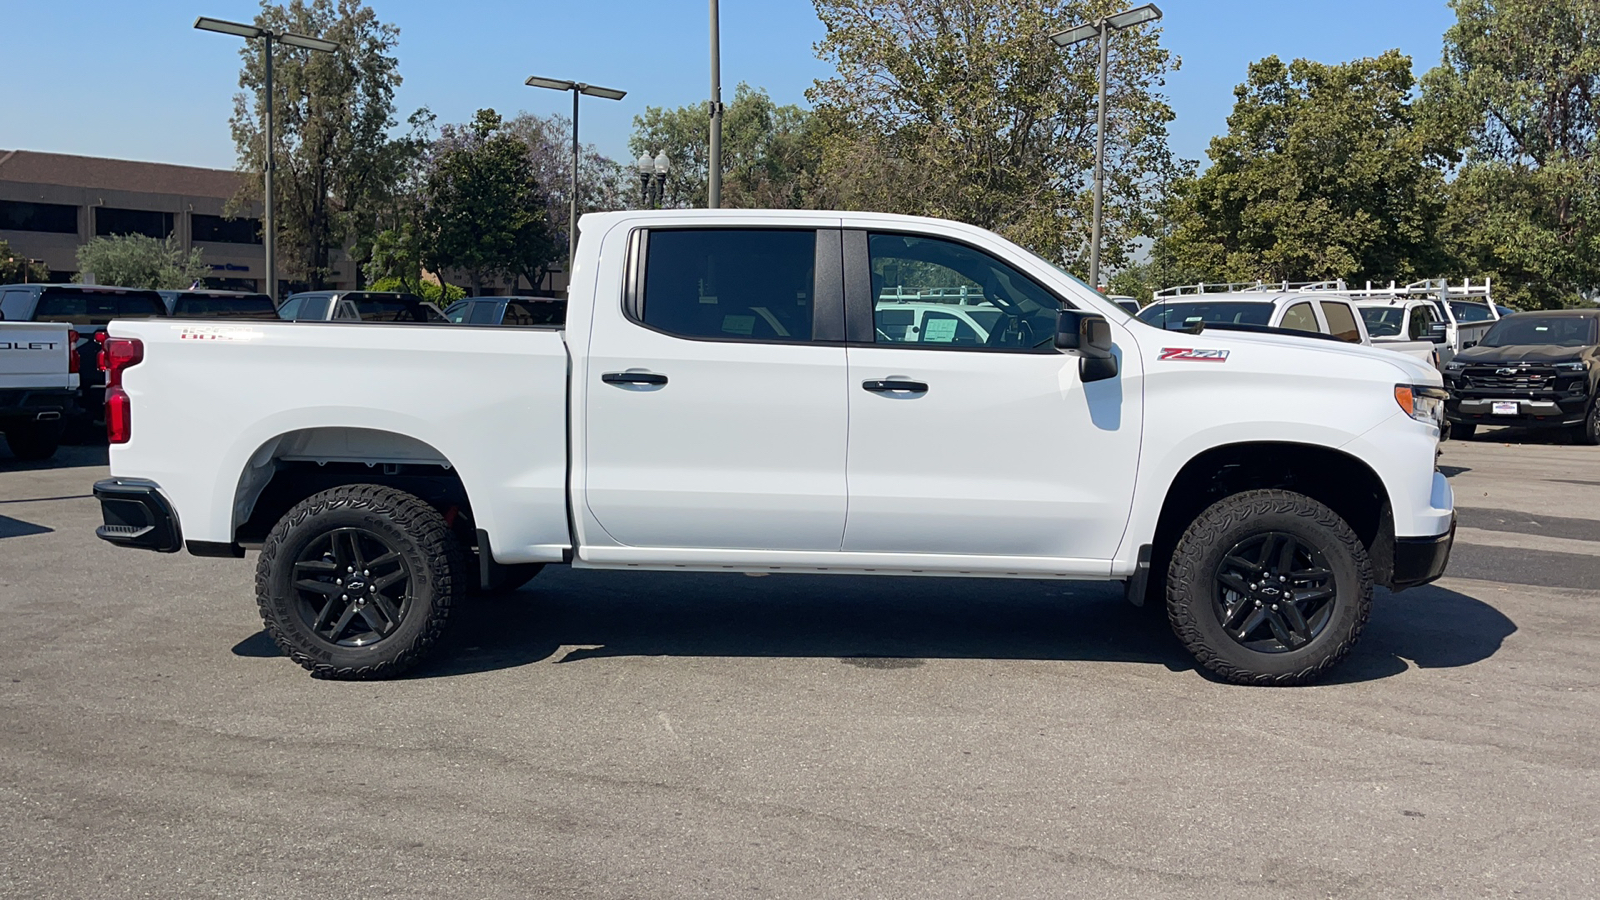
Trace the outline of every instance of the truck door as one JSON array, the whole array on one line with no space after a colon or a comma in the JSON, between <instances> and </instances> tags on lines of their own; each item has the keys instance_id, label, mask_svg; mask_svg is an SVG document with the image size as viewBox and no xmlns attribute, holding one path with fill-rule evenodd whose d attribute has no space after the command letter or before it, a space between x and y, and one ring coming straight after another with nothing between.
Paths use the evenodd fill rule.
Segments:
<instances>
[{"instance_id":1,"label":"truck door","mask_svg":"<svg viewBox=\"0 0 1600 900\"><path fill-rule=\"evenodd\" d=\"M618 543L636 547L839 551L845 521L846 375L838 230L782 227L692 228L651 227L630 236L623 297L597 295L585 370L573 375L585 379L585 497L593 519Z\"/></svg>"},{"instance_id":2,"label":"truck door","mask_svg":"<svg viewBox=\"0 0 1600 900\"><path fill-rule=\"evenodd\" d=\"M1139 359L1126 338L1120 376L1086 385L1079 379L1078 358L1060 353L1053 344L1060 298L1032 278L990 252L956 241L917 235L845 231L849 350L849 510L845 535L846 551L1042 557L1104 561L1114 556L1126 528L1140 449L1141 405ZM920 332L884 326L912 293L952 304L953 315L925 315ZM963 317L979 323L983 331L962 325Z\"/></svg>"}]
</instances>

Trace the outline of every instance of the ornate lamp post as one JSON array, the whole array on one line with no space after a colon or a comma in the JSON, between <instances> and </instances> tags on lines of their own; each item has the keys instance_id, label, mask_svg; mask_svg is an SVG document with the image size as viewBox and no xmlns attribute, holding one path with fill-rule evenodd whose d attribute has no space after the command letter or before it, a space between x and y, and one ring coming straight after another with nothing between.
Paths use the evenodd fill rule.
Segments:
<instances>
[{"instance_id":1,"label":"ornate lamp post","mask_svg":"<svg viewBox=\"0 0 1600 900\"><path fill-rule=\"evenodd\" d=\"M664 193L667 176L670 170L670 162L664 150L653 159L647 154L639 156L635 164L635 168L639 175L641 184L641 203L647 208L655 209L660 207L664 199Z\"/></svg>"}]
</instances>

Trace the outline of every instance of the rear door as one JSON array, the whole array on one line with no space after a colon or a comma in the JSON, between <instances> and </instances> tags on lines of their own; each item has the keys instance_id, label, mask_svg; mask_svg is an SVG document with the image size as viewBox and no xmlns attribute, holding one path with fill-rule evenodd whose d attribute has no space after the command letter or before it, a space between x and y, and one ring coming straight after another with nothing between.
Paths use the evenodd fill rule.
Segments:
<instances>
[{"instance_id":1,"label":"rear door","mask_svg":"<svg viewBox=\"0 0 1600 900\"><path fill-rule=\"evenodd\" d=\"M585 492L588 512L609 538L635 547L839 551L844 533L847 420L838 231L808 227L654 228L635 230L629 238L625 296L597 295L585 371L573 375L585 379Z\"/></svg>"}]
</instances>

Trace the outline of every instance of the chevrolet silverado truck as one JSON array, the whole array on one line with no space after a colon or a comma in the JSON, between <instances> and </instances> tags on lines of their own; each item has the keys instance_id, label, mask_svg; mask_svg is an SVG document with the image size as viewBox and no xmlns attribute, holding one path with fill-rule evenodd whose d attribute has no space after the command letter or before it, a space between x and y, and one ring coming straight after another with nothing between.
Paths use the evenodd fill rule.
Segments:
<instances>
[{"instance_id":1,"label":"chevrolet silverado truck","mask_svg":"<svg viewBox=\"0 0 1600 900\"><path fill-rule=\"evenodd\" d=\"M517 585L549 563L582 569L1066 579L1120 582L1134 605L1158 605L1200 665L1235 683L1288 684L1311 681L1346 657L1367 621L1376 584L1397 590L1440 577L1455 533L1452 490L1435 466L1443 392L1437 370L1403 356L1340 342L1221 330L1190 334L1152 328L1037 255L978 227L932 219L849 212L690 210L593 214L583 217L565 324L481 329L419 324L117 321L105 346L112 477L95 485L109 543L232 558L256 548L256 600L267 632L291 659L323 678L376 678L399 673L429 650L468 589ZM979 342L938 341L884 326L885 287L981 294L1000 314Z\"/></svg>"},{"instance_id":2,"label":"chevrolet silverado truck","mask_svg":"<svg viewBox=\"0 0 1600 900\"><path fill-rule=\"evenodd\" d=\"M1448 394L1446 415L1452 438L1469 439L1480 425L1567 429L1580 444L1600 444L1600 327L1600 310L1563 310L1521 313L1498 320L1475 346L1461 352L1443 368Z\"/></svg>"},{"instance_id":3,"label":"chevrolet silverado truck","mask_svg":"<svg viewBox=\"0 0 1600 900\"><path fill-rule=\"evenodd\" d=\"M46 460L56 452L63 434L64 415L75 406L79 377L79 361L74 346L77 336L69 325L60 323L9 322L0 317L0 427L14 456L24 460Z\"/></svg>"}]
</instances>

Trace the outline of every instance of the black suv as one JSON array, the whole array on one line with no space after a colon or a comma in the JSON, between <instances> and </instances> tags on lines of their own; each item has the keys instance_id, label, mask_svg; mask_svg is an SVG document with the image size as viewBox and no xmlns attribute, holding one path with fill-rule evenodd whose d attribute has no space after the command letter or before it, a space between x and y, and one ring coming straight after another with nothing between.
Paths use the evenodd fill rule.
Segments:
<instances>
[{"instance_id":1,"label":"black suv","mask_svg":"<svg viewBox=\"0 0 1600 900\"><path fill-rule=\"evenodd\" d=\"M1445 407L1453 438L1469 438L1480 424L1569 428L1581 443L1600 444L1600 414L1595 399L1600 390L1600 310L1561 310L1520 313L1497 322L1477 345L1459 352L1442 370L1449 396Z\"/></svg>"},{"instance_id":2,"label":"black suv","mask_svg":"<svg viewBox=\"0 0 1600 900\"><path fill-rule=\"evenodd\" d=\"M77 408L72 418L90 423L102 420L104 413L104 376L98 366L98 353L105 336L105 326L114 319L165 317L168 309L157 291L105 286L66 284L23 284L0 286L0 311L8 321L64 322L74 325L79 338L76 348L79 359L80 385Z\"/></svg>"}]
</instances>

